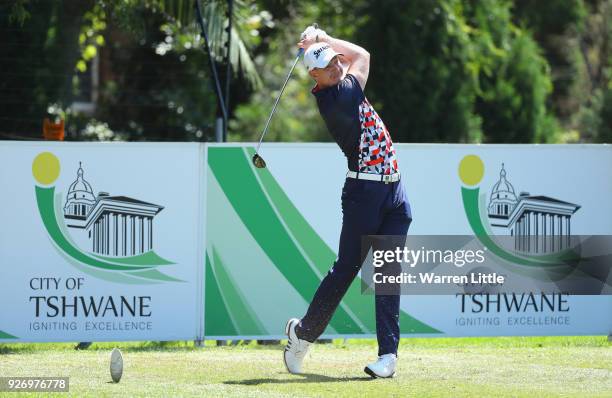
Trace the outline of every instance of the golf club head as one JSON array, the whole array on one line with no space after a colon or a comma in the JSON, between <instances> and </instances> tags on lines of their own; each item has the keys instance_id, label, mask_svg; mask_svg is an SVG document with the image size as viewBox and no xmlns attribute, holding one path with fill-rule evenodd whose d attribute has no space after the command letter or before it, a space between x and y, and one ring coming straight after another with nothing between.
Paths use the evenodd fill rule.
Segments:
<instances>
[{"instance_id":1,"label":"golf club head","mask_svg":"<svg viewBox=\"0 0 612 398\"><path fill-rule=\"evenodd\" d=\"M256 153L255 153L252 158L252 162L255 167L258 168L265 168L266 166L266 164L264 160L261 156Z\"/></svg>"}]
</instances>

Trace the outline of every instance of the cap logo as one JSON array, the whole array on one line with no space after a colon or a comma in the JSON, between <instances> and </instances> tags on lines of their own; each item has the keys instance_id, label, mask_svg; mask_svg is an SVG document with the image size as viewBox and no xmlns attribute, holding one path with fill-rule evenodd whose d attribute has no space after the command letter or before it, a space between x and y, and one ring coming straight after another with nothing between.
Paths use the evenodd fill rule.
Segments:
<instances>
[{"instance_id":1,"label":"cap logo","mask_svg":"<svg viewBox=\"0 0 612 398\"><path fill-rule=\"evenodd\" d=\"M314 51L313 54L316 60L317 59L318 59L321 53L326 50L330 48L329 44Z\"/></svg>"}]
</instances>

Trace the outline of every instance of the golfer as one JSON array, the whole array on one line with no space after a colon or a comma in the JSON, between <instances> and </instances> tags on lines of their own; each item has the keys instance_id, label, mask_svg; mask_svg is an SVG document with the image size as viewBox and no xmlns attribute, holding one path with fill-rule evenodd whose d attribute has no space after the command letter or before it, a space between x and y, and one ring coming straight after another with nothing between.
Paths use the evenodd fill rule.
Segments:
<instances>
[{"instance_id":1,"label":"golfer","mask_svg":"<svg viewBox=\"0 0 612 398\"><path fill-rule=\"evenodd\" d=\"M410 207L405 191L401 183L396 154L391 137L383 122L364 95L370 67L370 55L366 50L352 43L331 37L322 30L310 26L302 34L299 47L305 49L304 62L309 74L317 82L312 92L316 99L319 111L330 133L346 157L348 169L341 197L343 218L337 259L319 286L305 315L301 319L293 318L288 321L285 330L289 340L284 352L284 361L289 373L301 373L303 360L310 345L323 333L342 298L357 274L363 261L361 254L361 239L363 235L406 235L412 219ZM395 373L400 332L399 327L400 294L375 296L376 327L378 344L378 360L366 366L364 371L373 377L392 377Z\"/></svg>"}]
</instances>

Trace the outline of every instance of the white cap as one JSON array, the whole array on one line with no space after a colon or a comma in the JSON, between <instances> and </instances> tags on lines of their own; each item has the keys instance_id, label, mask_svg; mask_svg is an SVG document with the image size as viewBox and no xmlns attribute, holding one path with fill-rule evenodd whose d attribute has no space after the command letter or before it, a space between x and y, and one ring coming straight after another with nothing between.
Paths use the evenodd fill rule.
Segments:
<instances>
[{"instance_id":1,"label":"white cap","mask_svg":"<svg viewBox=\"0 0 612 398\"><path fill-rule=\"evenodd\" d=\"M333 49L328 43L322 42L313 44L307 49L304 55L304 63L306 67L309 71L315 68L325 68L333 58L337 55L343 55L333 50Z\"/></svg>"}]
</instances>

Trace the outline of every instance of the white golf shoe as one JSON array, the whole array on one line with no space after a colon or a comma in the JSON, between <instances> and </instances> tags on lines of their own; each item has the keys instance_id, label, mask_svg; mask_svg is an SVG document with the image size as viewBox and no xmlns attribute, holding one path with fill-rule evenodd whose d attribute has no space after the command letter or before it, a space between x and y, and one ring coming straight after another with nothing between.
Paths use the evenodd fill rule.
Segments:
<instances>
[{"instance_id":1,"label":"white golf shoe","mask_svg":"<svg viewBox=\"0 0 612 398\"><path fill-rule=\"evenodd\" d=\"M394 376L397 362L397 356L394 354L386 354L379 357L377 361L366 366L364 370L367 374L374 378L389 378Z\"/></svg>"},{"instance_id":2,"label":"white golf shoe","mask_svg":"<svg viewBox=\"0 0 612 398\"><path fill-rule=\"evenodd\" d=\"M288 337L288 343L284 351L284 363L289 373L296 374L300 374L302 371L302 363L311 343L305 340L299 339L296 334L295 328L301 320L292 317L286 324L285 332Z\"/></svg>"}]
</instances>

